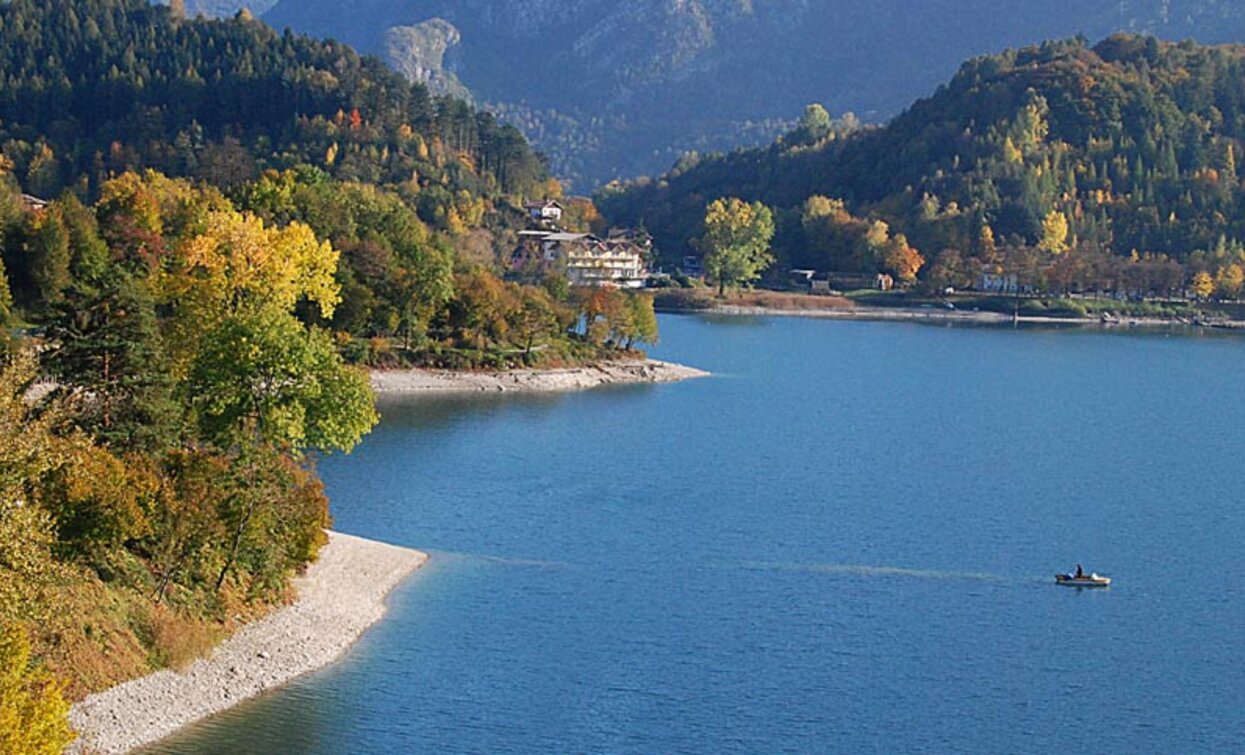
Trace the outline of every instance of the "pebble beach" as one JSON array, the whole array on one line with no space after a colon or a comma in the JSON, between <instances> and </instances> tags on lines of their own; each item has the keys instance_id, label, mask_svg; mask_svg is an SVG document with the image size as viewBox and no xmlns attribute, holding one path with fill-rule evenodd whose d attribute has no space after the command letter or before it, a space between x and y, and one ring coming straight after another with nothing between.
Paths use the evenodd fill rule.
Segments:
<instances>
[{"instance_id":1,"label":"pebble beach","mask_svg":"<svg viewBox=\"0 0 1245 755\"><path fill-rule=\"evenodd\" d=\"M177 730L279 686L299 676L331 664L343 656L356 640L385 614L385 596L427 561L425 553L338 533L329 533L330 543L321 550L320 558L295 583L297 601L243 628L211 653L182 671L164 670L91 696L72 707L70 721L80 738L68 751L87 755L124 753L165 738Z\"/></svg>"}]
</instances>

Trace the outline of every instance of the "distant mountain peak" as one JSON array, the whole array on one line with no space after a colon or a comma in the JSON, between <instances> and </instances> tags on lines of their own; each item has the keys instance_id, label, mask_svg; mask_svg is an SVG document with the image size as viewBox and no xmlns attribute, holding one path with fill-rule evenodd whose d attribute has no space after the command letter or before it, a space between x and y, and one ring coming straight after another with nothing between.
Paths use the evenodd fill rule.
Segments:
<instances>
[{"instance_id":1,"label":"distant mountain peak","mask_svg":"<svg viewBox=\"0 0 1245 755\"><path fill-rule=\"evenodd\" d=\"M273 25L344 39L366 51L388 55L402 71L437 88L452 86L447 70L482 102L497 103L498 112L522 116L521 125L550 156L555 170L584 190L613 178L660 172L687 150L709 152L768 141L809 102L826 102L837 112L854 111L874 121L886 120L948 78L964 60L995 50L1084 34L1097 39L1128 30L1213 43L1245 40L1245 4L1235 0L1128 0L1087 3L1081 0L880 0L627 0L355 0L282 0L264 16ZM448 44L437 65L441 37L390 31L420 26L440 19L458 31L458 44Z\"/></svg>"}]
</instances>

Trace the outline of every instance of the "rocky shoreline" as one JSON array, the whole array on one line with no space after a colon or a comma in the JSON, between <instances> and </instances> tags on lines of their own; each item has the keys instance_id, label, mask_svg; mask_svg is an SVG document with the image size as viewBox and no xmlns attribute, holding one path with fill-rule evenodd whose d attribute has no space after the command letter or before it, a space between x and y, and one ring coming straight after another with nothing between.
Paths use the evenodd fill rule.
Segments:
<instances>
[{"instance_id":1,"label":"rocky shoreline","mask_svg":"<svg viewBox=\"0 0 1245 755\"><path fill-rule=\"evenodd\" d=\"M293 604L243 628L215 650L211 656L195 662L183 671L164 670L93 695L72 707L70 721L81 737L68 751L74 753L123 753L164 738L182 728L338 660L357 639L385 613L385 599L389 592L428 560L424 553L338 533L329 533L330 543L322 549L319 560L308 568L306 575L294 581L298 597Z\"/></svg>"},{"instance_id":2,"label":"rocky shoreline","mask_svg":"<svg viewBox=\"0 0 1245 755\"><path fill-rule=\"evenodd\" d=\"M516 370L496 373L416 369L412 370L372 371L372 386L378 395L425 395L467 393L499 393L512 392L535 393L584 390L608 385L664 383L707 377L709 373L690 367L656 360L641 360L625 362L603 362L581 367L541 370Z\"/></svg>"}]
</instances>

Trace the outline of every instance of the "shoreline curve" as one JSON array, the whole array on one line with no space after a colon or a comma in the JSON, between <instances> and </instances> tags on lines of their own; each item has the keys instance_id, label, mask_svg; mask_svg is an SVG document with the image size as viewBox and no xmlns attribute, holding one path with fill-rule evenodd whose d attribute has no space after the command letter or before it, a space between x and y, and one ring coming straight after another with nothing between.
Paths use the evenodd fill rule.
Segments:
<instances>
[{"instance_id":1,"label":"shoreline curve","mask_svg":"<svg viewBox=\"0 0 1245 755\"><path fill-rule=\"evenodd\" d=\"M378 396L402 396L477 393L546 393L585 390L610 385L671 383L710 376L708 372L678 364L657 360L648 359L622 362L601 362L579 367L555 369L523 369L496 373L422 369L392 370L372 370L371 375L372 386Z\"/></svg>"},{"instance_id":2,"label":"shoreline curve","mask_svg":"<svg viewBox=\"0 0 1245 755\"><path fill-rule=\"evenodd\" d=\"M1245 330L1245 321L1229 321L1210 323L1153 316L1122 316L1106 320L1101 317L1068 317L1034 314L1008 314L996 312L934 309L863 307L836 309L786 309L757 306L722 304L705 309L669 310L668 314L716 315L726 317L791 317L795 318L885 322L956 323L979 325L1061 325L1082 327L1205 328L1228 330Z\"/></svg>"},{"instance_id":3,"label":"shoreline curve","mask_svg":"<svg viewBox=\"0 0 1245 755\"><path fill-rule=\"evenodd\" d=\"M209 657L197 660L183 671L163 670L90 696L73 706L69 720L80 736L67 753L123 753L164 739L182 728L340 660L369 627L381 619L386 611L385 600L391 591L427 562L429 556L422 552L329 531L330 542L321 550L319 559L292 583L299 594L294 603L244 627L217 647Z\"/></svg>"}]
</instances>

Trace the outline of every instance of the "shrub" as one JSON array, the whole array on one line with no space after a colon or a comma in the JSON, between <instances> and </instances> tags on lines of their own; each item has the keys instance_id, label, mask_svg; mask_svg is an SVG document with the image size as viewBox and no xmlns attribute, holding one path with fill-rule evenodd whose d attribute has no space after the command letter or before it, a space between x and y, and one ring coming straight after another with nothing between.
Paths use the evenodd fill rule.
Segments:
<instances>
[{"instance_id":1,"label":"shrub","mask_svg":"<svg viewBox=\"0 0 1245 755\"><path fill-rule=\"evenodd\" d=\"M58 755L76 738L68 723L69 704L65 702L60 687L45 670L31 662L30 644L25 632L16 626L0 626L0 752L33 755Z\"/></svg>"}]
</instances>

